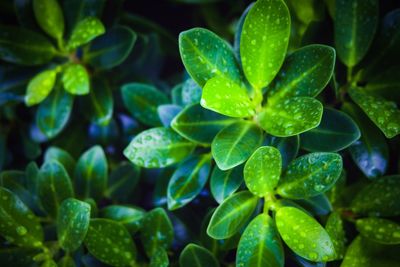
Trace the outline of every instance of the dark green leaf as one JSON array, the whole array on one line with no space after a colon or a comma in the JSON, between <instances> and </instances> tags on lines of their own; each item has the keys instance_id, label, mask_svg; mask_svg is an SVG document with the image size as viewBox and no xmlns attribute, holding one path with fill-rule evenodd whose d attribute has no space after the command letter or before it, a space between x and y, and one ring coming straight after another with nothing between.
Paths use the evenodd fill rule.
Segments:
<instances>
[{"instance_id":1,"label":"dark green leaf","mask_svg":"<svg viewBox=\"0 0 400 267\"><path fill-rule=\"evenodd\" d=\"M335 249L336 253L336 259L343 259L344 255L346 251L346 238L344 228L343 221L338 212L333 212L328 218L325 228L331 239Z\"/></svg>"},{"instance_id":2,"label":"dark green leaf","mask_svg":"<svg viewBox=\"0 0 400 267\"><path fill-rule=\"evenodd\" d=\"M71 50L76 49L76 48L89 42L100 35L104 34L105 33L105 29L101 21L94 17L87 17L79 22L74 28L72 32L71 36L67 45L68 49Z\"/></svg>"},{"instance_id":3,"label":"dark green leaf","mask_svg":"<svg viewBox=\"0 0 400 267\"><path fill-rule=\"evenodd\" d=\"M211 155L207 154L190 158L181 164L176 170L172 176L169 182L167 191L168 201L168 209L173 210L177 209L187 204L195 198L201 191L205 185L207 181L210 172L211 164Z\"/></svg>"},{"instance_id":4,"label":"dark green leaf","mask_svg":"<svg viewBox=\"0 0 400 267\"><path fill-rule=\"evenodd\" d=\"M88 95L84 99L84 105L88 107L87 114L91 120L93 122L100 125L106 125L110 122L113 113L114 103L111 90L106 82L100 79L94 79L93 82L92 89Z\"/></svg>"},{"instance_id":5,"label":"dark green leaf","mask_svg":"<svg viewBox=\"0 0 400 267\"><path fill-rule=\"evenodd\" d=\"M361 135L360 131L356 123L347 114L331 108L324 108L324 110L321 122L318 127L306 132L301 135L301 145L303 149L314 152L335 152L343 149L349 146L359 139Z\"/></svg>"},{"instance_id":6,"label":"dark green leaf","mask_svg":"<svg viewBox=\"0 0 400 267\"><path fill-rule=\"evenodd\" d=\"M76 267L76 265L74 259L70 256L66 255L57 262L57 266L60 267Z\"/></svg>"},{"instance_id":7,"label":"dark green leaf","mask_svg":"<svg viewBox=\"0 0 400 267\"><path fill-rule=\"evenodd\" d=\"M298 199L316 196L330 189L335 183L340 176L343 165L341 155L334 153L327 153L322 152L318 153L310 153L298 158L290 163L285 173L283 176L277 189L277 193L287 198Z\"/></svg>"},{"instance_id":8,"label":"dark green leaf","mask_svg":"<svg viewBox=\"0 0 400 267\"><path fill-rule=\"evenodd\" d=\"M172 128L181 135L186 138L194 142L202 144L210 144L218 132L223 128L232 123L236 121L236 119L231 118L223 116L219 114L208 110L203 108L198 104L188 106L184 109L175 117L171 123Z\"/></svg>"},{"instance_id":9,"label":"dark green leaf","mask_svg":"<svg viewBox=\"0 0 400 267\"><path fill-rule=\"evenodd\" d=\"M207 229L207 234L215 239L225 239L230 237L234 235L240 228L244 226L249 219L256 207L258 200L258 198L247 191L241 191L243 192L236 193L224 200L222 204L216 209L211 219Z\"/></svg>"},{"instance_id":10,"label":"dark green leaf","mask_svg":"<svg viewBox=\"0 0 400 267\"><path fill-rule=\"evenodd\" d=\"M193 79L189 78L184 82L182 86L182 90L181 95L182 103L184 106L201 103L200 102L202 92L202 90L199 86Z\"/></svg>"},{"instance_id":11,"label":"dark green leaf","mask_svg":"<svg viewBox=\"0 0 400 267\"><path fill-rule=\"evenodd\" d=\"M76 163L74 158L66 151L60 148L54 146L50 146L46 151L44 155L44 160L45 162L53 160L58 161L67 171L70 177L74 176L75 165Z\"/></svg>"},{"instance_id":12,"label":"dark green leaf","mask_svg":"<svg viewBox=\"0 0 400 267\"><path fill-rule=\"evenodd\" d=\"M108 180L108 185L106 190L105 195L113 199L118 200L122 202L126 202L128 197L131 195L137 184L139 180L140 176L140 168L137 166L129 162L122 162L112 171Z\"/></svg>"},{"instance_id":13,"label":"dark green leaf","mask_svg":"<svg viewBox=\"0 0 400 267\"><path fill-rule=\"evenodd\" d=\"M170 127L173 120L182 110L182 107L174 104L164 104L157 107L157 112L161 122L164 127Z\"/></svg>"},{"instance_id":14,"label":"dark green leaf","mask_svg":"<svg viewBox=\"0 0 400 267\"><path fill-rule=\"evenodd\" d=\"M56 39L59 43L62 39L64 31L64 19L62 10L57 0L33 0L33 8L36 19L41 28L49 35Z\"/></svg>"},{"instance_id":15,"label":"dark green leaf","mask_svg":"<svg viewBox=\"0 0 400 267\"><path fill-rule=\"evenodd\" d=\"M57 70L53 69L54 70L48 70L41 72L31 79L28 85L27 90L25 97L25 102L27 106L32 106L41 102L49 95L53 88L56 80Z\"/></svg>"},{"instance_id":16,"label":"dark green leaf","mask_svg":"<svg viewBox=\"0 0 400 267\"><path fill-rule=\"evenodd\" d=\"M136 233L140 228L142 224L142 220L145 215L145 211L140 208L118 205L110 205L101 210L102 217L106 218L122 223L128 230L132 234Z\"/></svg>"},{"instance_id":17,"label":"dark green leaf","mask_svg":"<svg viewBox=\"0 0 400 267\"><path fill-rule=\"evenodd\" d=\"M255 2L249 4L240 17L236 25L234 39L234 52L239 61L239 62L241 66L240 51L240 42L244 23L247 16L252 7L254 6Z\"/></svg>"},{"instance_id":18,"label":"dark green leaf","mask_svg":"<svg viewBox=\"0 0 400 267\"><path fill-rule=\"evenodd\" d=\"M57 220L57 230L58 240L61 247L65 250L71 252L79 248L85 237L89 227L90 215L90 205L86 203L72 198L70 198L63 201L59 209Z\"/></svg>"},{"instance_id":19,"label":"dark green leaf","mask_svg":"<svg viewBox=\"0 0 400 267\"><path fill-rule=\"evenodd\" d=\"M203 266L212 267L218 267L220 266L217 260L212 253L208 250L202 247L192 243L190 244L189 244L185 247L180 255L179 260L179 266L182 267L205 267Z\"/></svg>"},{"instance_id":20,"label":"dark green leaf","mask_svg":"<svg viewBox=\"0 0 400 267\"><path fill-rule=\"evenodd\" d=\"M258 267L273 266L275 267L284 266L284 258L283 247L277 230L273 219L268 214L260 214L250 222L250 223L246 228L241 237L238 247L236 261L236 266L247 267Z\"/></svg>"},{"instance_id":21,"label":"dark green leaf","mask_svg":"<svg viewBox=\"0 0 400 267\"><path fill-rule=\"evenodd\" d=\"M267 145L275 147L279 150L282 158L282 168L285 169L292 160L296 158L299 150L300 144L299 136L297 135L289 137L276 137L269 135L268 134L265 143L265 145Z\"/></svg>"},{"instance_id":22,"label":"dark green leaf","mask_svg":"<svg viewBox=\"0 0 400 267\"><path fill-rule=\"evenodd\" d=\"M212 148L212 154L218 166L222 170L226 170L239 165L247 160L251 155L261 144L263 137L262 130L254 123L247 121L238 121L222 129L213 140L211 150Z\"/></svg>"},{"instance_id":23,"label":"dark green leaf","mask_svg":"<svg viewBox=\"0 0 400 267\"><path fill-rule=\"evenodd\" d=\"M76 165L75 172L75 184L76 190L78 195L84 198L93 198L97 200L102 197L107 184L108 176L108 165L107 160L102 147L98 146L94 146L82 154L78 161Z\"/></svg>"},{"instance_id":24,"label":"dark green leaf","mask_svg":"<svg viewBox=\"0 0 400 267\"><path fill-rule=\"evenodd\" d=\"M79 64L73 64L75 63L68 65L67 66L63 72L62 79L64 89L68 92L75 95L84 95L89 93L90 87L89 80L89 76L86 69L83 65Z\"/></svg>"},{"instance_id":25,"label":"dark green leaf","mask_svg":"<svg viewBox=\"0 0 400 267\"><path fill-rule=\"evenodd\" d=\"M135 137L124 151L124 155L135 164L142 167L151 168L164 167L180 161L190 154L194 148L194 144L180 136L172 130L167 128L163 128L152 128L141 133Z\"/></svg>"},{"instance_id":26,"label":"dark green leaf","mask_svg":"<svg viewBox=\"0 0 400 267\"><path fill-rule=\"evenodd\" d=\"M216 201L220 204L228 197L231 195L239 188L243 181L243 165L224 171L221 170L215 165L210 179L210 189L213 196Z\"/></svg>"},{"instance_id":27,"label":"dark green leaf","mask_svg":"<svg viewBox=\"0 0 400 267\"><path fill-rule=\"evenodd\" d=\"M387 244L400 244L400 225L390 220L378 218L371 217L369 218L360 219L356 221L357 230L361 233L361 235L378 243Z\"/></svg>"},{"instance_id":28,"label":"dark green leaf","mask_svg":"<svg viewBox=\"0 0 400 267\"><path fill-rule=\"evenodd\" d=\"M88 232L84 241L86 247L91 254L103 262L112 266L135 266L136 248L129 233L124 226L111 220L105 219L91 219Z\"/></svg>"},{"instance_id":29,"label":"dark green leaf","mask_svg":"<svg viewBox=\"0 0 400 267\"><path fill-rule=\"evenodd\" d=\"M320 194L318 195L313 197L302 199L298 199L293 201L300 205L313 215L327 215L332 212L332 206L329 200L326 196L325 194Z\"/></svg>"},{"instance_id":30,"label":"dark green leaf","mask_svg":"<svg viewBox=\"0 0 400 267\"><path fill-rule=\"evenodd\" d=\"M152 256L151 258L149 267L168 267L169 265L169 260L168 255L166 250L162 248L158 248Z\"/></svg>"}]
</instances>

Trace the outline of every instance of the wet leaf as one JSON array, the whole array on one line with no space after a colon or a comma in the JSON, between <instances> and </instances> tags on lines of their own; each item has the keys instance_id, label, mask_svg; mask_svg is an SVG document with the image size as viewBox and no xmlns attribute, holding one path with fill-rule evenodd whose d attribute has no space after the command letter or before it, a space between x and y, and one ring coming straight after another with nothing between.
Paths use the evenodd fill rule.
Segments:
<instances>
[{"instance_id":1,"label":"wet leaf","mask_svg":"<svg viewBox=\"0 0 400 267\"><path fill-rule=\"evenodd\" d=\"M79 64L69 64L63 72L62 80L64 89L68 92L74 95L84 95L89 93L90 87L89 76L84 66Z\"/></svg>"},{"instance_id":2,"label":"wet leaf","mask_svg":"<svg viewBox=\"0 0 400 267\"><path fill-rule=\"evenodd\" d=\"M400 244L400 225L390 220L372 217L368 218L358 219L356 222L356 226L361 235L365 237L378 243L385 244Z\"/></svg>"},{"instance_id":3,"label":"wet leaf","mask_svg":"<svg viewBox=\"0 0 400 267\"><path fill-rule=\"evenodd\" d=\"M89 42L95 38L105 33L105 29L101 21L94 17L87 17L77 23L73 30L70 38L67 45L68 49L71 50L75 49Z\"/></svg>"},{"instance_id":4,"label":"wet leaf","mask_svg":"<svg viewBox=\"0 0 400 267\"><path fill-rule=\"evenodd\" d=\"M53 70L48 70L41 72L35 76L31 79L28 85L27 90L25 97L25 102L27 106L32 106L38 104L44 100L48 96L52 90L55 84L57 72L54 68Z\"/></svg>"},{"instance_id":5,"label":"wet leaf","mask_svg":"<svg viewBox=\"0 0 400 267\"><path fill-rule=\"evenodd\" d=\"M228 197L234 193L239 188L243 181L243 167L242 165L230 169L225 171L219 169L218 166L214 166L213 172L212 172L210 180L210 186L211 192L215 200L220 204Z\"/></svg>"},{"instance_id":6,"label":"wet leaf","mask_svg":"<svg viewBox=\"0 0 400 267\"><path fill-rule=\"evenodd\" d=\"M57 0L33 0L33 10L37 21L40 26L46 33L54 38L58 41L61 41L63 36L64 30L64 18L62 10Z\"/></svg>"}]
</instances>

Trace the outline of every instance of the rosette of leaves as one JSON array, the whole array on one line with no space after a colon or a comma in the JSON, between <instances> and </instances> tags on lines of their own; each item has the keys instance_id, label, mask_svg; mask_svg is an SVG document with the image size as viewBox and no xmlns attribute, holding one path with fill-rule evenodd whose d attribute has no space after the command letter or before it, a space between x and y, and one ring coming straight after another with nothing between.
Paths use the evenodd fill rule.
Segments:
<instances>
[{"instance_id":1,"label":"rosette of leaves","mask_svg":"<svg viewBox=\"0 0 400 267\"><path fill-rule=\"evenodd\" d=\"M104 81L98 73L118 65L128 56L136 40L136 34L126 26L115 26L106 30L104 25L99 19L104 5L103 1L83 2L65 2L62 8L58 0L34 0L32 1L15 1L15 11L20 22L20 26L0 25L0 59L18 66L22 70L28 66L34 67L34 72L24 76L24 80L28 80L24 100L25 104L29 107L38 105L36 112L36 123L41 132L49 139L59 134L65 127L68 122L73 108L75 96L86 95L81 100L88 109L86 113L91 121L103 126L109 123L112 116L113 102L109 81Z\"/></svg>"},{"instance_id":2,"label":"rosette of leaves","mask_svg":"<svg viewBox=\"0 0 400 267\"><path fill-rule=\"evenodd\" d=\"M66 151L52 146L45 151L43 164L39 168L35 162L31 162L24 171L16 170L8 170L0 173L0 235L2 239L0 247L0 257L3 266L79 266L83 264L89 266L134 266L152 262L150 266L166 266L168 262L168 254L173 238L172 224L164 209L156 208L147 212L142 208L126 204L140 178L140 168L124 161L113 167L109 167L104 151L100 146L93 146L83 153L77 161ZM138 250L144 251L143 256ZM104 205L104 200L110 204Z\"/></svg>"}]
</instances>

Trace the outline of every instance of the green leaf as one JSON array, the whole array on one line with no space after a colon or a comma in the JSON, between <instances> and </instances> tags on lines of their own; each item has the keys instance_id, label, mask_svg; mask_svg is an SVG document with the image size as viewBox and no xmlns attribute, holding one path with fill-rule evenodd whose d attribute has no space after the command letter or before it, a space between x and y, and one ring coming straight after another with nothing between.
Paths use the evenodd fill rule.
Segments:
<instances>
[{"instance_id":1,"label":"green leaf","mask_svg":"<svg viewBox=\"0 0 400 267\"><path fill-rule=\"evenodd\" d=\"M332 212L333 207L332 206L328 197L324 194L320 194L318 195L313 197L302 199L300 199L294 200L295 203L301 205L305 210L313 215L327 215Z\"/></svg>"},{"instance_id":2,"label":"green leaf","mask_svg":"<svg viewBox=\"0 0 400 267\"><path fill-rule=\"evenodd\" d=\"M311 153L300 157L290 163L285 173L281 179L277 189L277 193L287 198L298 199L312 197L320 194L330 189L335 183L340 176L343 166L342 157L336 153L328 153L320 152L318 153Z\"/></svg>"},{"instance_id":3,"label":"green leaf","mask_svg":"<svg viewBox=\"0 0 400 267\"><path fill-rule=\"evenodd\" d=\"M230 80L225 78L222 76L215 76L206 82L204 87L200 104L205 108L227 116L241 118L253 116L255 113L254 108L255 108L247 93L246 88L239 84L235 83Z\"/></svg>"},{"instance_id":4,"label":"green leaf","mask_svg":"<svg viewBox=\"0 0 400 267\"><path fill-rule=\"evenodd\" d=\"M207 249L192 243L190 243L184 248L179 257L179 266L182 267L205 267L203 266L212 267L220 267L219 263L213 254L208 250Z\"/></svg>"},{"instance_id":5,"label":"green leaf","mask_svg":"<svg viewBox=\"0 0 400 267\"><path fill-rule=\"evenodd\" d=\"M79 22L75 27L73 30L70 38L67 45L68 49L71 50L75 49L83 45L88 43L95 38L105 33L105 29L103 25L100 20L94 17L87 17Z\"/></svg>"},{"instance_id":6,"label":"green leaf","mask_svg":"<svg viewBox=\"0 0 400 267\"><path fill-rule=\"evenodd\" d=\"M136 247L129 233L124 226L116 222L106 219L91 219L89 227L84 243L89 252L98 259L103 262L112 266L136 266L135 260L136 256Z\"/></svg>"},{"instance_id":7,"label":"green leaf","mask_svg":"<svg viewBox=\"0 0 400 267\"><path fill-rule=\"evenodd\" d=\"M367 52L370 46L376 31L378 24L378 9L379 1L375 0L366 1L362 0L336 0L336 6L335 19L334 23L335 29L335 44L337 51L339 57L344 64L349 67L353 67L360 62Z\"/></svg>"},{"instance_id":8,"label":"green leaf","mask_svg":"<svg viewBox=\"0 0 400 267\"><path fill-rule=\"evenodd\" d=\"M59 88L55 88L51 94L40 104L38 109L36 113L36 123L39 128L41 132L49 138L52 138L59 134L65 127L69 119L72 110L73 104L73 97L69 94L63 90Z\"/></svg>"},{"instance_id":9,"label":"green leaf","mask_svg":"<svg viewBox=\"0 0 400 267\"><path fill-rule=\"evenodd\" d=\"M140 178L140 168L137 166L129 162L123 161L112 171L108 180L108 185L105 194L108 197L122 202L126 202L128 198L133 192Z\"/></svg>"},{"instance_id":10,"label":"green leaf","mask_svg":"<svg viewBox=\"0 0 400 267\"><path fill-rule=\"evenodd\" d=\"M210 144L219 131L230 124L231 124L237 120L235 119L223 116L219 114L208 110L203 108L198 104L194 104L186 107L175 117L171 123L171 127L182 136L191 141L202 144Z\"/></svg>"},{"instance_id":11,"label":"green leaf","mask_svg":"<svg viewBox=\"0 0 400 267\"><path fill-rule=\"evenodd\" d=\"M369 184L356 194L351 204L352 210L357 214L375 216L382 216L387 217L392 216L396 216L400 215L400 202L398 201L398 197L400 194L400 175L394 175L392 176L388 176L382 177Z\"/></svg>"},{"instance_id":12,"label":"green leaf","mask_svg":"<svg viewBox=\"0 0 400 267\"><path fill-rule=\"evenodd\" d=\"M102 69L109 69L116 66L120 64L127 58L131 51L136 41L137 37L136 33L129 28L124 26L117 26L107 31L107 33L97 38L92 42L88 51L84 54L83 59L86 63L87 62L95 68Z\"/></svg>"},{"instance_id":13,"label":"green leaf","mask_svg":"<svg viewBox=\"0 0 400 267\"><path fill-rule=\"evenodd\" d=\"M338 212L334 212L329 215L325 228L331 239L335 249L336 253L336 259L343 259L344 255L346 251L346 238L344 228L343 221Z\"/></svg>"},{"instance_id":14,"label":"green leaf","mask_svg":"<svg viewBox=\"0 0 400 267\"><path fill-rule=\"evenodd\" d=\"M158 115L157 108L160 105L165 104L169 102L167 96L153 86L145 84L135 83L131 83L123 85L122 89L122 98L125 106L133 116L143 123L147 125L154 126L160 126L161 122Z\"/></svg>"},{"instance_id":15,"label":"green leaf","mask_svg":"<svg viewBox=\"0 0 400 267\"><path fill-rule=\"evenodd\" d=\"M267 266L282 267L284 266L284 258L283 247L277 230L273 219L268 214L260 214L250 222L250 223L246 228L240 239L237 251L236 266L249 267L263 267Z\"/></svg>"},{"instance_id":16,"label":"green leaf","mask_svg":"<svg viewBox=\"0 0 400 267\"><path fill-rule=\"evenodd\" d=\"M251 2L242 13L237 23L236 24L234 38L234 42L233 46L234 52L239 61L240 66L241 65L240 46L241 37L245 20L249 12L253 6L254 6L255 2Z\"/></svg>"},{"instance_id":17,"label":"green leaf","mask_svg":"<svg viewBox=\"0 0 400 267\"><path fill-rule=\"evenodd\" d=\"M168 210L174 210L186 205L194 199L201 191L204 187L207 181L210 172L211 164L211 155L207 154L205 155L197 156L190 158L181 164L176 170L173 174L169 182L167 190L168 202Z\"/></svg>"},{"instance_id":18,"label":"green leaf","mask_svg":"<svg viewBox=\"0 0 400 267\"><path fill-rule=\"evenodd\" d=\"M162 248L158 248L152 256L150 260L150 264L149 267L168 267L169 265L169 260L168 255L166 250Z\"/></svg>"},{"instance_id":19,"label":"green leaf","mask_svg":"<svg viewBox=\"0 0 400 267\"><path fill-rule=\"evenodd\" d=\"M239 188L243 181L243 165L224 171L219 169L218 166L214 166L213 172L212 172L210 180L210 189L213 196L216 201L220 204L228 197L231 195Z\"/></svg>"},{"instance_id":20,"label":"green leaf","mask_svg":"<svg viewBox=\"0 0 400 267\"><path fill-rule=\"evenodd\" d=\"M244 180L249 191L255 195L259 197L263 197L272 192L278 184L281 173L282 165L282 161L281 156L279 150L273 147L269 146L262 146L256 150L248 160L245 165L244 170Z\"/></svg>"},{"instance_id":21,"label":"green leaf","mask_svg":"<svg viewBox=\"0 0 400 267\"><path fill-rule=\"evenodd\" d=\"M66 151L60 148L53 146L52 146L48 148L47 149L44 155L44 162L50 161L53 160L58 161L67 171L70 177L74 176L75 165L76 163L73 157Z\"/></svg>"},{"instance_id":22,"label":"green leaf","mask_svg":"<svg viewBox=\"0 0 400 267\"><path fill-rule=\"evenodd\" d=\"M274 103L270 103L265 106L259 115L257 119L264 130L272 135L280 137L284 137L296 135L312 129L319 125L322 117L323 107L319 101L309 97L295 97L287 99L283 99Z\"/></svg>"},{"instance_id":23,"label":"green leaf","mask_svg":"<svg viewBox=\"0 0 400 267\"><path fill-rule=\"evenodd\" d=\"M41 72L35 76L31 79L28 85L27 90L25 97L25 102L27 106L32 106L37 104L41 102L49 95L53 88L56 80L57 70L53 69L54 70L48 70Z\"/></svg>"},{"instance_id":24,"label":"green leaf","mask_svg":"<svg viewBox=\"0 0 400 267\"><path fill-rule=\"evenodd\" d=\"M102 148L102 147L98 146L94 146L83 153L79 159L76 165L75 172L75 187L78 195L84 198L88 198L90 197L96 200L100 199L102 197L106 187L108 178L108 165L106 157Z\"/></svg>"},{"instance_id":25,"label":"green leaf","mask_svg":"<svg viewBox=\"0 0 400 267\"><path fill-rule=\"evenodd\" d=\"M26 29L10 26L4 26L0 25L0 58L5 61L17 64L30 66L33 65L38 65L49 62L54 56L56 52L55 48L49 40L40 34Z\"/></svg>"},{"instance_id":26,"label":"green leaf","mask_svg":"<svg viewBox=\"0 0 400 267\"><path fill-rule=\"evenodd\" d=\"M64 19L62 10L57 0L33 0L33 8L36 19L41 28L49 35L56 39L57 41L61 41L63 36L64 30Z\"/></svg>"},{"instance_id":27,"label":"green leaf","mask_svg":"<svg viewBox=\"0 0 400 267\"><path fill-rule=\"evenodd\" d=\"M324 108L323 115L319 126L306 132L301 135L301 144L302 148L308 151L315 152L321 151L322 152L335 152L343 149L349 146L359 139L361 135L360 131L357 125L353 120L353 119L343 112L330 108Z\"/></svg>"},{"instance_id":28,"label":"green leaf","mask_svg":"<svg viewBox=\"0 0 400 267\"><path fill-rule=\"evenodd\" d=\"M92 122L104 126L108 124L112 118L114 103L111 90L108 84L104 80L100 79L94 79L93 82L92 89L88 95L84 97L84 105L88 107L87 110L87 114Z\"/></svg>"},{"instance_id":29,"label":"green leaf","mask_svg":"<svg viewBox=\"0 0 400 267\"><path fill-rule=\"evenodd\" d=\"M304 258L315 262L322 261L326 262L335 259L336 255L334 245L330 237L323 227L313 218L308 215L304 212L294 207L282 207L277 212L275 218L278 230L284 241L295 253Z\"/></svg>"},{"instance_id":30,"label":"green leaf","mask_svg":"<svg viewBox=\"0 0 400 267\"><path fill-rule=\"evenodd\" d=\"M85 237L89 227L90 215L90 205L86 203L72 198L70 198L63 201L59 209L57 220L57 230L58 240L61 247L65 250L70 252L74 251L79 248Z\"/></svg>"},{"instance_id":31,"label":"green leaf","mask_svg":"<svg viewBox=\"0 0 400 267\"><path fill-rule=\"evenodd\" d=\"M290 16L289 11L283 0L262 0L256 2L247 15L243 26L240 44L240 53L244 72L248 80L255 89L259 90L268 85L273 79L282 65L285 57L289 41L290 29Z\"/></svg>"},{"instance_id":32,"label":"green leaf","mask_svg":"<svg viewBox=\"0 0 400 267\"><path fill-rule=\"evenodd\" d=\"M141 239L147 255L150 257L156 252L158 248L162 248L167 249L171 246L173 239L174 234L173 227L169 218L165 211L161 208L156 208L147 213L143 219L141 233Z\"/></svg>"},{"instance_id":33,"label":"green leaf","mask_svg":"<svg viewBox=\"0 0 400 267\"><path fill-rule=\"evenodd\" d=\"M249 121L239 121L222 129L213 140L211 148L213 157L215 159L216 163L221 170L227 170L239 165L247 160L251 155L261 144L263 137L262 130L255 124Z\"/></svg>"},{"instance_id":34,"label":"green leaf","mask_svg":"<svg viewBox=\"0 0 400 267\"><path fill-rule=\"evenodd\" d=\"M400 134L400 111L396 103L385 99L384 98L366 93L360 88L352 87L349 91L350 96L352 99L380 129L384 133L387 138L391 138L396 136L396 135Z\"/></svg>"},{"instance_id":35,"label":"green leaf","mask_svg":"<svg viewBox=\"0 0 400 267\"><path fill-rule=\"evenodd\" d=\"M58 261L57 264L58 267L76 267L76 265L74 259L70 256L66 255L62 257L61 260Z\"/></svg>"},{"instance_id":36,"label":"green leaf","mask_svg":"<svg viewBox=\"0 0 400 267\"><path fill-rule=\"evenodd\" d=\"M299 150L300 144L300 140L298 135L293 136L289 137L276 137L269 135L267 135L267 137L265 141L264 140L264 145L267 145L275 147L278 149L281 155L282 161L282 168L285 169L292 160L296 158Z\"/></svg>"},{"instance_id":37,"label":"green leaf","mask_svg":"<svg viewBox=\"0 0 400 267\"><path fill-rule=\"evenodd\" d=\"M181 58L186 69L194 81L196 81L203 88L208 80L216 76L219 76L233 82L240 83L241 79L241 73L230 45L211 31L201 28L194 28L179 34L179 46Z\"/></svg>"},{"instance_id":38,"label":"green leaf","mask_svg":"<svg viewBox=\"0 0 400 267\"><path fill-rule=\"evenodd\" d=\"M365 237L378 243L385 244L400 244L400 225L390 220L378 218L371 217L367 218L360 219L356 221L356 226L361 235Z\"/></svg>"},{"instance_id":39,"label":"green leaf","mask_svg":"<svg viewBox=\"0 0 400 267\"><path fill-rule=\"evenodd\" d=\"M281 69L276 78L268 88L268 94L269 98L280 99L284 98L305 96L314 97L316 96L326 87L330 80L335 66L335 50L331 47L323 45L309 45L295 51L287 57Z\"/></svg>"},{"instance_id":40,"label":"green leaf","mask_svg":"<svg viewBox=\"0 0 400 267\"><path fill-rule=\"evenodd\" d=\"M365 91L369 93L374 95L378 95L386 99L390 99L398 103L400 102L400 93L397 89L400 85L399 74L400 76L400 69L397 65L387 69L382 70L382 72L378 73L374 76L365 78L369 80L365 80L367 84L364 88ZM399 19L400 21L400 14Z\"/></svg>"},{"instance_id":41,"label":"green leaf","mask_svg":"<svg viewBox=\"0 0 400 267\"><path fill-rule=\"evenodd\" d=\"M131 234L136 233L140 228L142 224L142 220L145 215L145 211L140 208L118 205L110 205L101 210L102 217L110 219L119 222L124 225Z\"/></svg>"},{"instance_id":42,"label":"green leaf","mask_svg":"<svg viewBox=\"0 0 400 267\"><path fill-rule=\"evenodd\" d=\"M200 103L200 102L202 91L201 87L192 79L190 78L183 82L181 95L182 103L185 106Z\"/></svg>"},{"instance_id":43,"label":"green leaf","mask_svg":"<svg viewBox=\"0 0 400 267\"><path fill-rule=\"evenodd\" d=\"M20 199L10 191L0 186L0 234L9 242L22 247L41 247L43 239L43 229L38 219Z\"/></svg>"},{"instance_id":44,"label":"green leaf","mask_svg":"<svg viewBox=\"0 0 400 267\"><path fill-rule=\"evenodd\" d=\"M154 128L144 131L135 137L124 151L124 155L135 164L142 167L151 168L161 168L173 164L182 160L191 153L194 148L194 144L180 136L171 129L159 127L160 128Z\"/></svg>"},{"instance_id":45,"label":"green leaf","mask_svg":"<svg viewBox=\"0 0 400 267\"><path fill-rule=\"evenodd\" d=\"M388 164L389 155L387 142L384 136L380 131L368 118L359 107L350 103L343 103L342 109L354 119L361 131L361 139L349 147L349 151L353 160L361 170L365 176L371 179L382 176L386 171Z\"/></svg>"},{"instance_id":46,"label":"green leaf","mask_svg":"<svg viewBox=\"0 0 400 267\"><path fill-rule=\"evenodd\" d=\"M249 219L255 209L258 202L258 198L247 191L242 191L232 195L226 199L224 201L215 211L212 216L209 224L207 230L208 235L215 239L225 239L230 237L234 235L240 228L244 226Z\"/></svg>"},{"instance_id":47,"label":"green leaf","mask_svg":"<svg viewBox=\"0 0 400 267\"><path fill-rule=\"evenodd\" d=\"M89 93L90 87L89 76L86 69L83 65L74 63L67 65L67 66L63 72L62 79L63 86L66 91L74 95L84 95Z\"/></svg>"},{"instance_id":48,"label":"green leaf","mask_svg":"<svg viewBox=\"0 0 400 267\"><path fill-rule=\"evenodd\" d=\"M165 104L158 106L157 109L158 116L161 122L164 127L170 127L173 120L182 110L183 108L180 106L173 104Z\"/></svg>"}]
</instances>

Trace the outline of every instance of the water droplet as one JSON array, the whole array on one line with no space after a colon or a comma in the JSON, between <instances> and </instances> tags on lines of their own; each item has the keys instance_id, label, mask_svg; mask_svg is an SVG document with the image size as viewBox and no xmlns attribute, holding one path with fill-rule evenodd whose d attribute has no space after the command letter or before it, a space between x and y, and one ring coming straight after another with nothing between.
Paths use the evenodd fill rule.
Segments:
<instances>
[{"instance_id":1,"label":"water droplet","mask_svg":"<svg viewBox=\"0 0 400 267\"><path fill-rule=\"evenodd\" d=\"M26 228L22 226L18 226L16 229L17 234L21 236L25 235L27 233L27 229Z\"/></svg>"}]
</instances>

